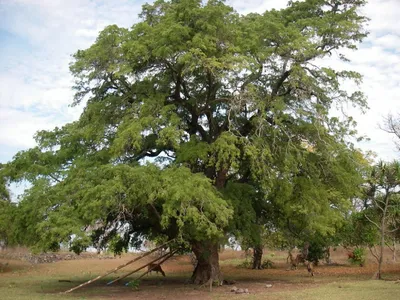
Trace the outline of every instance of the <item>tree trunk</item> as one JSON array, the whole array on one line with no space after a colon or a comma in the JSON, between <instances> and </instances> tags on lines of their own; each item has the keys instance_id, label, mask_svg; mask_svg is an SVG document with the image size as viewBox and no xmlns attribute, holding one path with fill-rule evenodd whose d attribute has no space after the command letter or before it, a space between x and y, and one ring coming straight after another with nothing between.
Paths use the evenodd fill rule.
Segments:
<instances>
[{"instance_id":1,"label":"tree trunk","mask_svg":"<svg viewBox=\"0 0 400 300\"><path fill-rule=\"evenodd\" d=\"M197 259L197 264L193 273L191 279L194 284L204 284L213 283L214 281L218 281L218 284L221 285L223 280L219 265L219 255L218 251L219 247L219 243L214 241L204 241L200 242L192 242L192 249Z\"/></svg>"},{"instance_id":2,"label":"tree trunk","mask_svg":"<svg viewBox=\"0 0 400 300\"><path fill-rule=\"evenodd\" d=\"M215 182L215 186L219 189L225 188L224 187L226 183L227 179L228 168L223 168L217 172L217 174Z\"/></svg>"},{"instance_id":3,"label":"tree trunk","mask_svg":"<svg viewBox=\"0 0 400 300\"><path fill-rule=\"evenodd\" d=\"M396 238L395 240L394 238L393 243L392 258L393 262L396 262Z\"/></svg>"},{"instance_id":4,"label":"tree trunk","mask_svg":"<svg viewBox=\"0 0 400 300\"><path fill-rule=\"evenodd\" d=\"M325 250L325 258L326 264L330 264L331 262L330 255L331 257L331 248L329 245Z\"/></svg>"},{"instance_id":5,"label":"tree trunk","mask_svg":"<svg viewBox=\"0 0 400 300\"><path fill-rule=\"evenodd\" d=\"M376 274L376 279L382 279L381 274L383 259L384 241L384 233L383 231L381 237L380 250L378 264L378 270Z\"/></svg>"},{"instance_id":6,"label":"tree trunk","mask_svg":"<svg viewBox=\"0 0 400 300\"><path fill-rule=\"evenodd\" d=\"M385 204L381 221L380 232L380 239L381 237L380 246L380 253L378 263L378 270L376 275L376 279L382 279L381 275L383 259L383 252L385 244L385 230L386 222L385 224L386 214L389 202L388 191L386 191Z\"/></svg>"},{"instance_id":7,"label":"tree trunk","mask_svg":"<svg viewBox=\"0 0 400 300\"><path fill-rule=\"evenodd\" d=\"M306 242L303 247L302 252L302 253L304 257L304 259L308 260L309 258L308 259L309 249L310 245L309 242Z\"/></svg>"},{"instance_id":8,"label":"tree trunk","mask_svg":"<svg viewBox=\"0 0 400 300\"><path fill-rule=\"evenodd\" d=\"M253 248L253 269L262 269L262 260L263 250L262 246L258 245Z\"/></svg>"},{"instance_id":9,"label":"tree trunk","mask_svg":"<svg viewBox=\"0 0 400 300\"><path fill-rule=\"evenodd\" d=\"M386 211L384 211L381 223L380 232L380 246L378 260L378 269L375 275L375 278L380 280L381 279L382 279L381 273L382 274L383 253L383 252L385 244L385 215Z\"/></svg>"}]
</instances>

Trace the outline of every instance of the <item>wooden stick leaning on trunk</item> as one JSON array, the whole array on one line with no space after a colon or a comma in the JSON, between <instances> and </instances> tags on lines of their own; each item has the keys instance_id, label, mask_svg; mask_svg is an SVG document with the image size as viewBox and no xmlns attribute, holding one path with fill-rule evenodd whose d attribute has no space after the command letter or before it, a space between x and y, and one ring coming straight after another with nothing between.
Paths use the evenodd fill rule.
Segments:
<instances>
[{"instance_id":1,"label":"wooden stick leaning on trunk","mask_svg":"<svg viewBox=\"0 0 400 300\"><path fill-rule=\"evenodd\" d=\"M137 272L151 264L171 254L171 252L169 252L157 258L138 268L126 274L111 281L106 284L109 285L110 285L120 280L125 278L130 275Z\"/></svg>"},{"instance_id":2,"label":"wooden stick leaning on trunk","mask_svg":"<svg viewBox=\"0 0 400 300\"><path fill-rule=\"evenodd\" d=\"M158 263L157 265L160 265L167 260L173 256L178 250L174 250L174 251L169 252L167 256ZM151 268L147 271L137 278L134 280L138 280L153 270L156 266L153 266L153 268Z\"/></svg>"},{"instance_id":3,"label":"wooden stick leaning on trunk","mask_svg":"<svg viewBox=\"0 0 400 300\"><path fill-rule=\"evenodd\" d=\"M62 293L69 293L80 288L98 280L125 267L130 264L144 257L149 255L154 252L164 247L174 240L171 240L154 249L143 254L138 257L123 264L110 271L109 271L102 275L97 276L97 277L90 280L75 287L68 290Z\"/></svg>"},{"instance_id":4,"label":"wooden stick leaning on trunk","mask_svg":"<svg viewBox=\"0 0 400 300\"><path fill-rule=\"evenodd\" d=\"M161 259L161 258L165 258L156 265L160 265L165 261L174 255L177 251L178 250L174 250L174 251L167 253L160 257L137 269L134 270L126 274L121 277L117 278L114 280L108 283L107 284L107 285L111 285L113 283L125 278L138 271L144 268L152 263ZM154 269L152 268L146 272L138 278L136 280L140 279L141 278L148 273Z\"/></svg>"}]
</instances>

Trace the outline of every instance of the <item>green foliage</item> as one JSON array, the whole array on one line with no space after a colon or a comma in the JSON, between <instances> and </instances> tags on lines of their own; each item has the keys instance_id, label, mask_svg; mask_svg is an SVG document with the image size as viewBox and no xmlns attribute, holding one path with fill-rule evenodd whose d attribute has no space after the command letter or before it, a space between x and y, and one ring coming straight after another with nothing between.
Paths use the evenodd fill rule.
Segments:
<instances>
[{"instance_id":1,"label":"green foliage","mask_svg":"<svg viewBox=\"0 0 400 300\"><path fill-rule=\"evenodd\" d=\"M365 265L366 255L365 248L355 248L352 253L353 255L353 257L349 258L350 262L353 264L361 265L361 266Z\"/></svg>"},{"instance_id":2,"label":"green foliage","mask_svg":"<svg viewBox=\"0 0 400 300\"><path fill-rule=\"evenodd\" d=\"M267 259L268 260L264 260L261 265L261 268L264 269L271 269L275 268L274 264L271 260Z\"/></svg>"},{"instance_id":3,"label":"green foliage","mask_svg":"<svg viewBox=\"0 0 400 300\"><path fill-rule=\"evenodd\" d=\"M250 269L252 268L253 264L252 260L248 258L247 257L244 261L237 265L237 268Z\"/></svg>"},{"instance_id":4,"label":"green foliage","mask_svg":"<svg viewBox=\"0 0 400 300\"><path fill-rule=\"evenodd\" d=\"M324 0L291 1L286 9L240 15L222 1L212 0L205 2L194 0L167 1L159 0L143 6L140 22L127 29L114 25L106 27L88 49L78 51L70 68L76 80L74 104L86 103L83 113L77 121L51 131L41 131L36 134L37 147L17 153L13 160L4 167L4 176L11 181L29 180L33 187L22 196L15 217L15 239L39 250L55 249L59 243L70 243L73 250L79 252L91 244L102 248L109 247L118 252L133 245L138 246L143 238L162 239L178 238L182 244L220 239L227 231L256 245L266 242L263 233L282 231L286 241L300 240L315 233L331 235L349 207L349 199L356 196L361 179L362 156L346 139L356 134L352 117L336 118L328 115L332 106L347 103L365 109L366 104L362 93L348 94L339 84L344 80L361 81L361 75L352 71L340 71L320 66L321 58L353 48L367 35L363 26L367 19L357 13L365 1L342 1L331 6Z\"/></svg>"},{"instance_id":5,"label":"green foliage","mask_svg":"<svg viewBox=\"0 0 400 300\"><path fill-rule=\"evenodd\" d=\"M307 242L319 245L318 249L330 245L334 245L340 242L337 237L341 228L346 221L345 217L351 208L350 199L360 196L360 187L363 181L360 171L368 167L359 152L344 149L342 145L330 145L338 147L343 152L336 156L335 160L331 160L327 154L322 170L315 166L321 166L321 161L315 165L316 161L315 152L307 153L304 160L300 160L300 168L288 178L279 178L271 196L271 201L275 201L275 212L277 216L279 226L290 247ZM322 255L317 253L313 259L317 259Z\"/></svg>"},{"instance_id":6,"label":"green foliage","mask_svg":"<svg viewBox=\"0 0 400 300\"><path fill-rule=\"evenodd\" d=\"M10 201L10 194L8 189L7 184L5 180L1 175L1 172L0 174L0 202L3 202ZM0 165L0 172L1 170L1 163Z\"/></svg>"},{"instance_id":7,"label":"green foliage","mask_svg":"<svg viewBox=\"0 0 400 300\"><path fill-rule=\"evenodd\" d=\"M310 242L308 250L307 260L316 263L314 264L318 264L319 260L323 258L324 256L326 246L327 247L326 243L325 245L322 240L317 241L317 240L314 239L310 241Z\"/></svg>"},{"instance_id":8,"label":"green foliage","mask_svg":"<svg viewBox=\"0 0 400 300\"><path fill-rule=\"evenodd\" d=\"M376 227L370 222L365 218L365 211L360 212L355 212L348 218L348 222L344 225L339 234L341 235L344 244L348 246L354 246L358 247L367 246L371 246L377 243L379 238L379 233Z\"/></svg>"},{"instance_id":9,"label":"green foliage","mask_svg":"<svg viewBox=\"0 0 400 300\"><path fill-rule=\"evenodd\" d=\"M69 248L69 250L79 255L81 253L86 250L86 248L90 246L91 245L90 240L87 236L85 239L79 238L77 238L73 239ZM110 242L110 247L112 247L112 245ZM59 249L54 249L57 250Z\"/></svg>"},{"instance_id":10,"label":"green foliage","mask_svg":"<svg viewBox=\"0 0 400 300\"><path fill-rule=\"evenodd\" d=\"M139 290L140 282L140 280L133 280L129 282L125 285L127 286L131 288L131 289L135 291Z\"/></svg>"},{"instance_id":11,"label":"green foliage","mask_svg":"<svg viewBox=\"0 0 400 300\"><path fill-rule=\"evenodd\" d=\"M0 200L0 240L1 242L6 244L7 245L12 244L10 245L15 244L13 233L14 234L15 223L14 225L13 221L13 218L16 212L16 206L12 203Z\"/></svg>"},{"instance_id":12,"label":"green foliage","mask_svg":"<svg viewBox=\"0 0 400 300\"><path fill-rule=\"evenodd\" d=\"M252 259L248 258L247 258L239 264L238 263L237 268L250 269L254 268L253 267L253 263ZM271 260L267 259L265 261L264 259L261 265L261 268L264 269L271 269L275 268L274 264Z\"/></svg>"}]
</instances>

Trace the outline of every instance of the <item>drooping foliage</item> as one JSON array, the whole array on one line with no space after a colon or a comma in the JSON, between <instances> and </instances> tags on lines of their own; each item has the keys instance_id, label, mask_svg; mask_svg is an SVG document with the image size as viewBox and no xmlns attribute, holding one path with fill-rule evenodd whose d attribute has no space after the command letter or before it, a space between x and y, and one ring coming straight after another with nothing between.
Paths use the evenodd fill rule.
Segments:
<instances>
[{"instance_id":1,"label":"drooping foliage","mask_svg":"<svg viewBox=\"0 0 400 300\"><path fill-rule=\"evenodd\" d=\"M366 2L361 0L320 0L290 1L287 8L256 14L240 15L222 1L177 0L159 1L143 6L140 22L127 29L113 25L105 28L91 47L75 52L71 70L76 79L74 104L86 103L80 119L55 130L37 132L37 147L18 153L7 166L7 176L12 180L29 180L33 186L24 196L19 206L21 213L17 221L21 229L28 225L31 239L24 239L25 243L49 250L74 236L72 248L78 250L92 244L100 246L119 245L114 249L119 251L144 236L180 237L193 245L196 255L227 231L244 236L272 220L281 221L306 222L308 227L325 232L337 221L359 182L357 153L345 138L355 134L351 117L336 118L329 115L331 107L349 103L365 109L365 100L361 92L349 94L339 84L344 80L361 81L360 74L350 71L338 71L322 65L321 60L325 57L338 54L343 60L342 49L353 49L367 35L363 27L366 19L357 12Z\"/></svg>"}]
</instances>

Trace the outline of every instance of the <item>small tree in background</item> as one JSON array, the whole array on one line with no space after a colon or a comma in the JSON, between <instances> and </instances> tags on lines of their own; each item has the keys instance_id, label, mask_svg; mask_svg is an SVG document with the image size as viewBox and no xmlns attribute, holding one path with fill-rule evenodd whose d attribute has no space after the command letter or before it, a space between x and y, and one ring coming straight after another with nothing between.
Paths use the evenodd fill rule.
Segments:
<instances>
[{"instance_id":1,"label":"small tree in background","mask_svg":"<svg viewBox=\"0 0 400 300\"><path fill-rule=\"evenodd\" d=\"M398 215L399 203L399 199L398 195L400 186L400 162L395 161L388 163L380 162L372 168L370 177L367 182L366 197L370 204L370 207L364 211L364 215L367 220L376 227L379 233L379 249L376 249L375 245L369 247L372 254L376 259L378 263L378 269L375 275L376 279L381 279L382 275L382 267L385 243L385 238L390 235L399 231L399 227L394 227L397 223L394 219Z\"/></svg>"},{"instance_id":2,"label":"small tree in background","mask_svg":"<svg viewBox=\"0 0 400 300\"><path fill-rule=\"evenodd\" d=\"M379 242L379 233L376 227L366 219L364 215L365 211L355 211L346 217L346 221L340 229L338 233L338 237L341 242L346 249L349 249L349 247L354 247L349 254L349 259L352 263L361 265L362 267L365 263L365 249L371 247Z\"/></svg>"},{"instance_id":3,"label":"small tree in background","mask_svg":"<svg viewBox=\"0 0 400 300\"><path fill-rule=\"evenodd\" d=\"M11 243L13 243L13 231L12 229L14 225L13 222L13 218L15 211L16 206L11 201L10 193L7 181L3 174L3 166L4 165L0 164L0 248L5 247Z\"/></svg>"}]
</instances>

